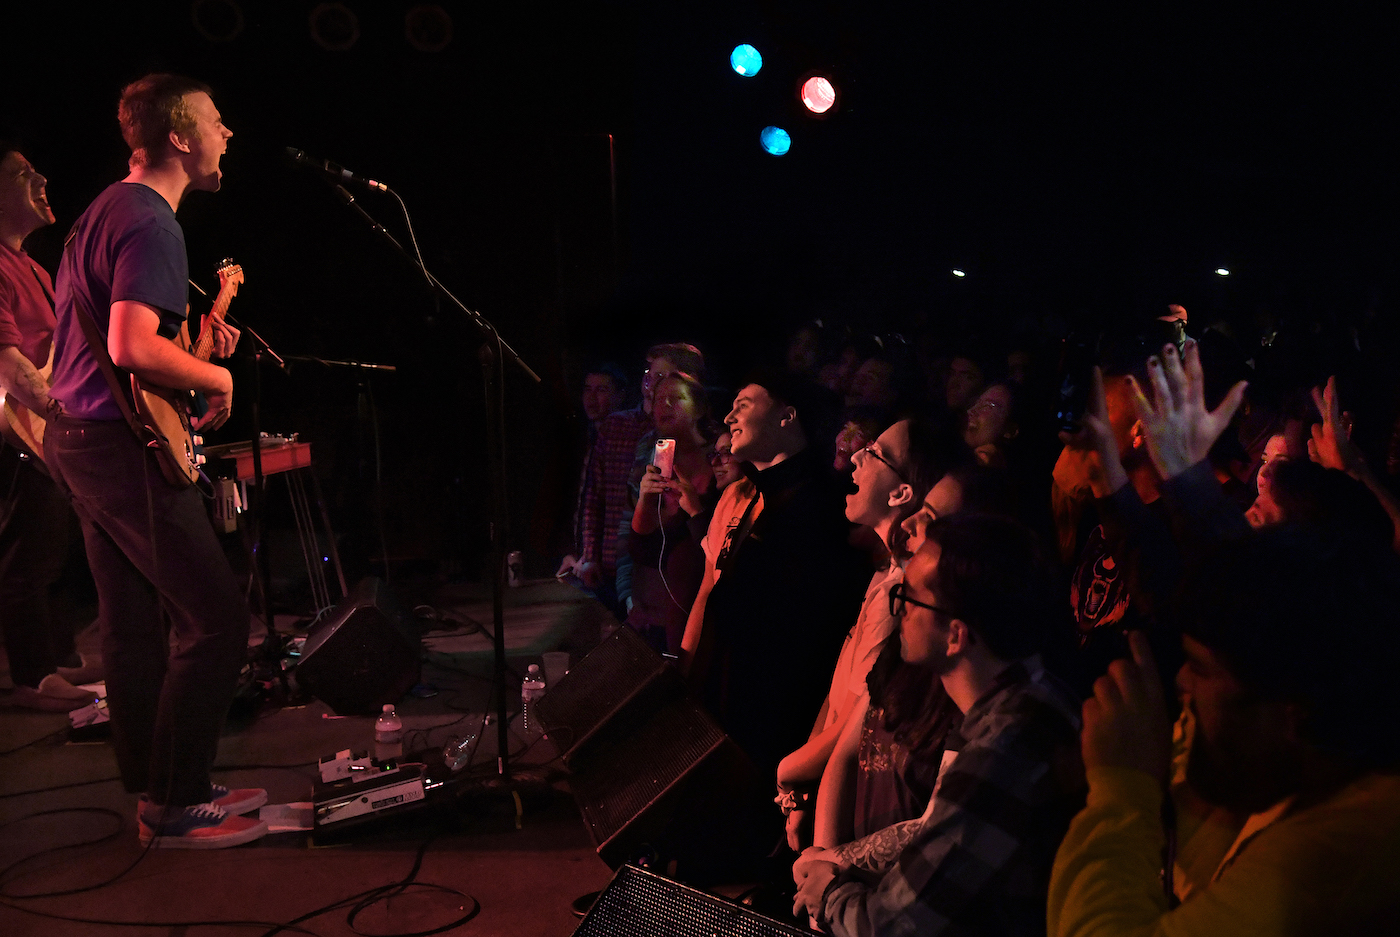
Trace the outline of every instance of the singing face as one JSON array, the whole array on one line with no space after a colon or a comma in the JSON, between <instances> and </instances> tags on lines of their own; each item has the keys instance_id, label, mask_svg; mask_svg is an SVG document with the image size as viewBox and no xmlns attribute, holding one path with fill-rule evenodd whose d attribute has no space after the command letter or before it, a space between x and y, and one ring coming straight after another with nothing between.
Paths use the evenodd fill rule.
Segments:
<instances>
[{"instance_id":1,"label":"singing face","mask_svg":"<svg viewBox=\"0 0 1400 937\"><path fill-rule=\"evenodd\" d=\"M909 425L908 420L896 422L867 447L857 450L851 457L854 468L852 478L857 490L847 495L845 514L851 522L873 527L891 510L890 500L906 482L901 475L903 465L907 462L910 448Z\"/></svg>"},{"instance_id":2,"label":"singing face","mask_svg":"<svg viewBox=\"0 0 1400 937\"><path fill-rule=\"evenodd\" d=\"M191 176L194 180L195 188L207 191L216 191L220 188L222 175L220 161L227 148L227 142L233 132L225 127L220 114L207 93L203 92L191 92L185 96L185 104L194 118L194 130L188 134L181 136L181 140L188 149Z\"/></svg>"},{"instance_id":3,"label":"singing face","mask_svg":"<svg viewBox=\"0 0 1400 937\"><path fill-rule=\"evenodd\" d=\"M46 192L47 179L35 170L26 158L18 152L10 151L0 162L0 213L7 228L27 233L55 222L55 217L48 203Z\"/></svg>"}]
</instances>

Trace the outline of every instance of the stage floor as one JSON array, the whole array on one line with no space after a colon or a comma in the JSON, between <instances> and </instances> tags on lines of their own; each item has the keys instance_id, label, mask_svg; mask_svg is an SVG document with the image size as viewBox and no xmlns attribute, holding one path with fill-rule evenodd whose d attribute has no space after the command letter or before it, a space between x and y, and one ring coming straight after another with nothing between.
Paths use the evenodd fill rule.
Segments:
<instances>
[{"instance_id":1,"label":"stage floor","mask_svg":"<svg viewBox=\"0 0 1400 937\"><path fill-rule=\"evenodd\" d=\"M361 932L380 934L421 932L450 923L480 904L479 914L457 932L484 935L570 935L577 923L570 906L576 896L605 887L612 872L597 858L547 739L528 747L512 733L517 765L539 779L523 791L520 813L510 794L472 789L444 804L343 832L333 841L303 833L279 833L245 846L209 852L157 850L142 852L135 830L136 796L123 793L108 744L70 744L66 717L9 708L7 692L0 697L0 868L8 868L0 882L0 932L9 935L93 935L114 933L116 922L143 922L149 927L121 928L125 934L259 934L313 912L351 901L297 925L303 934L354 934L347 920L356 895L404 881L422 855L413 884L362 911L353 923ZM318 758L346 748L372 747L372 717L338 717L315 699L302 706L266 706L230 719L220 745L214 778L225 785L265 787L272 803L309 801ZM489 643L477 634L429 635L422 680L439 691L430 698L406 698L397 708L405 723L408 750L440 748L450 735L476 732L482 739L469 771L490 776L496 763L495 724L480 729L490 701ZM578 658L596 638L600 609L580 604L577 595L551 582L511 592L505 630L512 665L521 666L545 650L566 647ZM441 611L490 623L489 592L467 586L442 588L427 598ZM80 635L80 649L97 650L95 629ZM77 894L23 900L13 896L70 890Z\"/></svg>"}]
</instances>

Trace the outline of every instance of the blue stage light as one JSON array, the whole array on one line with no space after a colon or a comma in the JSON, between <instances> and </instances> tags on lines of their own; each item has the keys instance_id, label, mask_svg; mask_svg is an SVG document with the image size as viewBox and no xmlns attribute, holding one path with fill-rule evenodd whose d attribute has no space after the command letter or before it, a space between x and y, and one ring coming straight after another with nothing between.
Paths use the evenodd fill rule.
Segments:
<instances>
[{"instance_id":1,"label":"blue stage light","mask_svg":"<svg viewBox=\"0 0 1400 937\"><path fill-rule=\"evenodd\" d=\"M732 52L730 58L731 65L735 72L744 77L752 77L758 73L762 66L762 57L756 48L748 44L739 44Z\"/></svg>"},{"instance_id":2,"label":"blue stage light","mask_svg":"<svg viewBox=\"0 0 1400 937\"><path fill-rule=\"evenodd\" d=\"M761 147L772 156L783 156L789 151L791 144L790 135L784 130L775 126L767 126L761 131L760 138Z\"/></svg>"}]
</instances>

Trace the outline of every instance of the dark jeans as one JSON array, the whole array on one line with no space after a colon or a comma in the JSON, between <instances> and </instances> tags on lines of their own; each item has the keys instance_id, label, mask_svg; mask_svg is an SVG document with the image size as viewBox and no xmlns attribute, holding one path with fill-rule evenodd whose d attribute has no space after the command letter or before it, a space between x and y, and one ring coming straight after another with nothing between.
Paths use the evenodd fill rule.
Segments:
<instances>
[{"instance_id":1,"label":"dark jeans","mask_svg":"<svg viewBox=\"0 0 1400 937\"><path fill-rule=\"evenodd\" d=\"M44 444L57 481L68 490L83 527L88 557L97 588L113 742L124 785L129 792L146 792L155 803L184 806L210 800L210 773L219 737L246 654L250 617L244 596L215 535L197 488L174 489L164 479L153 452L143 446L124 422L61 420L50 425Z\"/></svg>"},{"instance_id":2,"label":"dark jeans","mask_svg":"<svg viewBox=\"0 0 1400 937\"><path fill-rule=\"evenodd\" d=\"M47 474L8 445L0 444L0 622L14 684L33 688L74 652L72 626L56 623L50 613L49 590L60 577L67 556L69 511L67 500Z\"/></svg>"}]
</instances>

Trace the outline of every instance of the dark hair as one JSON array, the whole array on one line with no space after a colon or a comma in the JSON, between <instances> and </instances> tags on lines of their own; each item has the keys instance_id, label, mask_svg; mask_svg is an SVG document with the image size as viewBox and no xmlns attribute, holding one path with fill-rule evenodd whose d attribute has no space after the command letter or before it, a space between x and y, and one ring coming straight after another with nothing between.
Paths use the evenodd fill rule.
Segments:
<instances>
[{"instance_id":1,"label":"dark hair","mask_svg":"<svg viewBox=\"0 0 1400 937\"><path fill-rule=\"evenodd\" d=\"M796 412L798 424L803 431L809 445L824 447L829 460L838 425L836 421L839 412L836 395L824 387L803 377L772 369L762 369L750 374L741 386L754 385L762 387L779 406L792 406Z\"/></svg>"},{"instance_id":2,"label":"dark hair","mask_svg":"<svg viewBox=\"0 0 1400 937\"><path fill-rule=\"evenodd\" d=\"M124 139L132 153L132 161L135 165L148 166L160 159L169 134L173 131L184 134L192 132L195 125L195 118L185 99L186 95L201 92L213 96L210 87L191 78L155 72L124 86L118 108L118 119Z\"/></svg>"},{"instance_id":3,"label":"dark hair","mask_svg":"<svg viewBox=\"0 0 1400 937\"><path fill-rule=\"evenodd\" d=\"M915 507L921 503L931 489L947 472L954 461L956 450L952 441L925 420L914 418L908 420L909 449L906 468L909 483L913 489Z\"/></svg>"},{"instance_id":4,"label":"dark hair","mask_svg":"<svg viewBox=\"0 0 1400 937\"><path fill-rule=\"evenodd\" d=\"M1400 630L1394 625L1400 602L1400 560L1389 550L1365 545L1337 531L1292 523L1257 530L1204 556L1184 580L1172 611L1180 630L1212 650L1248 692L1260 699L1298 703L1305 713L1303 736L1316 747L1362 766L1394 765L1400 758L1400 687L1392 673L1400 654Z\"/></svg>"},{"instance_id":5,"label":"dark hair","mask_svg":"<svg viewBox=\"0 0 1400 937\"><path fill-rule=\"evenodd\" d=\"M999 516L961 513L931 523L927 537L942 548L931 586L941 606L963 621L997 658L1016 660L1042 650L1051 641L1055 604L1050 574L1033 531L1013 520Z\"/></svg>"},{"instance_id":6,"label":"dark hair","mask_svg":"<svg viewBox=\"0 0 1400 937\"><path fill-rule=\"evenodd\" d=\"M1269 493L1284 514L1284 520L1333 530L1356 539L1369 549L1388 549L1395 539L1393 522L1376 497L1362 482L1339 470L1325 468L1309 460L1276 460L1269 470Z\"/></svg>"},{"instance_id":7,"label":"dark hair","mask_svg":"<svg viewBox=\"0 0 1400 937\"><path fill-rule=\"evenodd\" d=\"M653 390L659 390L660 386L667 381L675 381L687 386L700 409L697 415L697 424L709 416L710 410L708 393L702 382L692 374L678 370L659 380Z\"/></svg>"},{"instance_id":8,"label":"dark hair","mask_svg":"<svg viewBox=\"0 0 1400 937\"><path fill-rule=\"evenodd\" d=\"M960 512L995 515L1011 518L1017 517L1015 496L1006 470L983 465L973 460L956 465L947 472L960 486Z\"/></svg>"},{"instance_id":9,"label":"dark hair","mask_svg":"<svg viewBox=\"0 0 1400 937\"><path fill-rule=\"evenodd\" d=\"M867 678L871 706L884 709L883 725L914 757L926 759L944 747L950 730L960 723L961 712L949 698L937 673L931 668L904 663L901 658L901 636L897 628L884 642Z\"/></svg>"},{"instance_id":10,"label":"dark hair","mask_svg":"<svg viewBox=\"0 0 1400 937\"><path fill-rule=\"evenodd\" d=\"M645 356L649 361L656 358L665 358L675 365L676 369L704 380L706 367L704 355L696 346L685 343L664 343L651 346Z\"/></svg>"},{"instance_id":11,"label":"dark hair","mask_svg":"<svg viewBox=\"0 0 1400 937\"><path fill-rule=\"evenodd\" d=\"M597 374L608 377L614 385L615 390L625 396L629 389L629 382L623 370L612 361L598 363L594 366L586 368L584 372L585 376Z\"/></svg>"},{"instance_id":12,"label":"dark hair","mask_svg":"<svg viewBox=\"0 0 1400 937\"><path fill-rule=\"evenodd\" d=\"M0 162L11 153L23 153L18 145L0 137Z\"/></svg>"}]
</instances>

